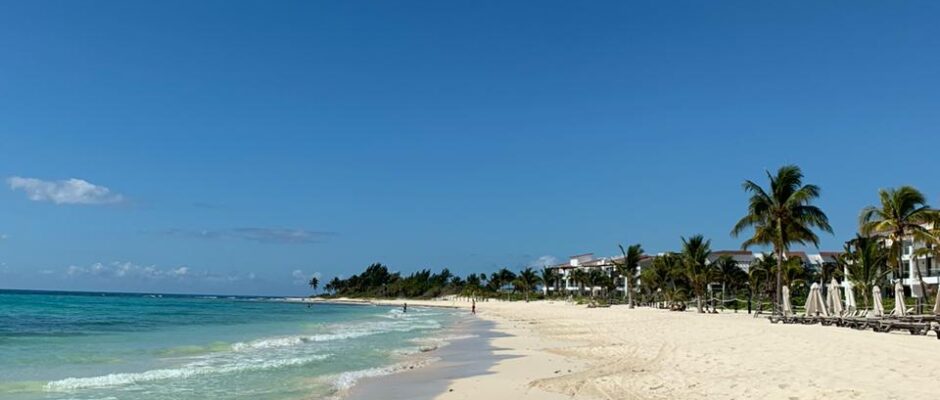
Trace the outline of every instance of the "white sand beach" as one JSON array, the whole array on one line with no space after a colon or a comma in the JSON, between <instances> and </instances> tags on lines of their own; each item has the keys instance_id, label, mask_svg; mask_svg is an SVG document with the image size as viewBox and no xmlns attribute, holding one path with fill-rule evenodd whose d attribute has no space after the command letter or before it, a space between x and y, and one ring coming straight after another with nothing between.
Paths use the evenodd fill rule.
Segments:
<instances>
[{"instance_id":1,"label":"white sand beach","mask_svg":"<svg viewBox=\"0 0 940 400\"><path fill-rule=\"evenodd\" d=\"M773 325L764 318L753 318L745 313L701 314L619 306L603 309L594 309L557 302L490 302L478 303L478 317L493 321L496 330L509 336L493 339L498 354L508 357L496 363L488 373L454 380L437 399L854 399L893 399L932 398L935 392L936 371L940 371L940 343L934 335L916 336L897 332L888 334L817 325ZM413 305L468 307L468 303L447 301L408 301Z\"/></svg>"}]
</instances>

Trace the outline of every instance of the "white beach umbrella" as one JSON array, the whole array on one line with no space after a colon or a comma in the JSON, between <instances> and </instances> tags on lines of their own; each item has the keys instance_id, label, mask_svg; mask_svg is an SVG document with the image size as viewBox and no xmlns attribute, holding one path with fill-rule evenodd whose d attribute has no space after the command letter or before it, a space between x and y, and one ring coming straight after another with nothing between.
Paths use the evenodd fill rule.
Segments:
<instances>
[{"instance_id":1,"label":"white beach umbrella","mask_svg":"<svg viewBox=\"0 0 940 400\"><path fill-rule=\"evenodd\" d=\"M845 303L847 311L855 311L857 308L856 300L854 294L854 290L853 286L850 281L846 280L844 281L845 287Z\"/></svg>"},{"instance_id":2,"label":"white beach umbrella","mask_svg":"<svg viewBox=\"0 0 940 400\"><path fill-rule=\"evenodd\" d=\"M884 314L884 310L882 301L882 297L880 289L878 286L874 286L872 290L873 298L873 308L872 312L873 316L878 317L882 317Z\"/></svg>"},{"instance_id":3,"label":"white beach umbrella","mask_svg":"<svg viewBox=\"0 0 940 400\"><path fill-rule=\"evenodd\" d=\"M783 316L789 316L793 314L789 288L784 284L782 288L783 302Z\"/></svg>"},{"instance_id":4,"label":"white beach umbrella","mask_svg":"<svg viewBox=\"0 0 940 400\"><path fill-rule=\"evenodd\" d=\"M936 296L935 303L933 310L934 315L940 315L940 287L938 287L938 292Z\"/></svg>"},{"instance_id":5,"label":"white beach umbrella","mask_svg":"<svg viewBox=\"0 0 940 400\"><path fill-rule=\"evenodd\" d=\"M818 305L819 313L822 316L828 317L830 315L824 301L822 294L821 286L817 284L817 287L815 291L816 303Z\"/></svg>"},{"instance_id":6,"label":"white beach umbrella","mask_svg":"<svg viewBox=\"0 0 940 400\"><path fill-rule=\"evenodd\" d=\"M899 280L895 285L895 308L892 312L892 315L899 316L903 316L907 315L904 294L903 286Z\"/></svg>"},{"instance_id":7,"label":"white beach umbrella","mask_svg":"<svg viewBox=\"0 0 940 400\"><path fill-rule=\"evenodd\" d=\"M815 296L814 292L818 289L818 283L813 283L810 288L805 304L805 312L807 316L814 315L818 313L818 308L815 302Z\"/></svg>"},{"instance_id":8,"label":"white beach umbrella","mask_svg":"<svg viewBox=\"0 0 940 400\"><path fill-rule=\"evenodd\" d=\"M829 305L832 315L841 315L844 310L843 305L841 299L840 287L838 283L835 278L832 278L827 296Z\"/></svg>"},{"instance_id":9,"label":"white beach umbrella","mask_svg":"<svg viewBox=\"0 0 940 400\"><path fill-rule=\"evenodd\" d=\"M818 283L812 283L806 303L806 315L811 316L819 315L828 316L828 312L825 306Z\"/></svg>"}]
</instances>

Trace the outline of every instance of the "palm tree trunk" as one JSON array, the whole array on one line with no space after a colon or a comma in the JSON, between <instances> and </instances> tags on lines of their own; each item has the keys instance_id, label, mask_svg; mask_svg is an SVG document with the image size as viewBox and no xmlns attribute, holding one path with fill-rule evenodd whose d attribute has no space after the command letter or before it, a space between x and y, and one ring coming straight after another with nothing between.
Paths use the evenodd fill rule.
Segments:
<instances>
[{"instance_id":1,"label":"palm tree trunk","mask_svg":"<svg viewBox=\"0 0 940 400\"><path fill-rule=\"evenodd\" d=\"M625 289L628 293L628 300L629 308L631 309L635 308L635 305L633 296L632 283L632 279L628 278L625 278Z\"/></svg>"},{"instance_id":2,"label":"palm tree trunk","mask_svg":"<svg viewBox=\"0 0 940 400\"><path fill-rule=\"evenodd\" d=\"M777 257L776 285L776 291L775 300L773 306L773 314L776 315L778 311L782 298L782 275L783 261L782 257L783 250L778 248L776 249Z\"/></svg>"}]
</instances>

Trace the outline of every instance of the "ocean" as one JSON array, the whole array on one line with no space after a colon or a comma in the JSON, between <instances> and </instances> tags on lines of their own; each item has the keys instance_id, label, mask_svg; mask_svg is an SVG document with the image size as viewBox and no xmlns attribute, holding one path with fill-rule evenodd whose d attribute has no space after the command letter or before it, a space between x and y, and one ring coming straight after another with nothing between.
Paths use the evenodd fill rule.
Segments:
<instances>
[{"instance_id":1,"label":"ocean","mask_svg":"<svg viewBox=\"0 0 940 400\"><path fill-rule=\"evenodd\" d=\"M450 328L460 317L452 310L409 307L407 314L397 307L321 304L310 305L273 298L178 295L55 292L0 290L0 399L30 400L37 399L318 399L339 398L359 380L415 368L434 361L432 350L449 340Z\"/></svg>"}]
</instances>

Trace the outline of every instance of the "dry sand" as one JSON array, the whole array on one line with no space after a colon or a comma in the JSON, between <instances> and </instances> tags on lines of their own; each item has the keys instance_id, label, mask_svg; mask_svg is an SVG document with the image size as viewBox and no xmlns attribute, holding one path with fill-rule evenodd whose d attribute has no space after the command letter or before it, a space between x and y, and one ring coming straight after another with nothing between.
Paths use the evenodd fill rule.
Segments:
<instances>
[{"instance_id":1,"label":"dry sand","mask_svg":"<svg viewBox=\"0 0 940 400\"><path fill-rule=\"evenodd\" d=\"M496 363L488 374L456 379L438 399L625 399L894 399L935 398L940 370L940 343L934 335L914 336L899 332L886 334L820 325L773 325L764 318L753 318L745 313L701 314L619 306L603 309L594 309L557 302L490 302L478 303L478 316L495 322L495 329L509 336L493 339L498 355L510 356ZM426 305L467 307L469 303L449 301L408 301L412 305Z\"/></svg>"}]
</instances>

